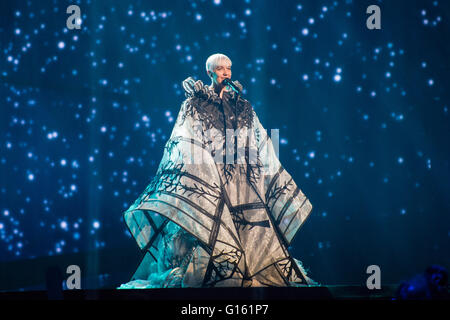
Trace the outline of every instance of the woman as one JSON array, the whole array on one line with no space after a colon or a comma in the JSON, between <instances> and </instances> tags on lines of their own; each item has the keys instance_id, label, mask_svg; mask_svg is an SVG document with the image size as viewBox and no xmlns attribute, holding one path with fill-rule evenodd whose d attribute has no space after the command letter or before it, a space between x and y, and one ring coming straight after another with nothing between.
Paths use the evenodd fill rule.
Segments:
<instances>
[{"instance_id":1,"label":"woman","mask_svg":"<svg viewBox=\"0 0 450 320\"><path fill-rule=\"evenodd\" d=\"M212 81L210 87L189 77L183 83L187 98L182 105L156 175L145 191L123 215L130 232L145 255L131 281L119 288L199 287L228 286L242 287L261 286L294 286L315 284L307 275L300 262L289 255L288 248L298 230L310 214L312 205L279 162L271 141L258 119L250 103L241 97L242 86L236 81L225 85L225 79L231 80L231 60L223 54L214 54L206 61L206 70Z\"/></svg>"}]
</instances>

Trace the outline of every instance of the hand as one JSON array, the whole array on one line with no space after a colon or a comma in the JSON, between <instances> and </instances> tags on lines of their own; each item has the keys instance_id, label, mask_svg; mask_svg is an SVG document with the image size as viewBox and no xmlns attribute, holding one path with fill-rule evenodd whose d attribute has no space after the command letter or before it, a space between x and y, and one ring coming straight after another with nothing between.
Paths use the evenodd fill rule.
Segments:
<instances>
[{"instance_id":1,"label":"hand","mask_svg":"<svg viewBox=\"0 0 450 320\"><path fill-rule=\"evenodd\" d=\"M243 89L243 87L238 80L234 80L236 81L233 81L233 84L238 88L241 93Z\"/></svg>"},{"instance_id":2,"label":"hand","mask_svg":"<svg viewBox=\"0 0 450 320\"><path fill-rule=\"evenodd\" d=\"M184 89L186 93L186 96L190 97L198 95L199 92L202 92L204 85L202 81L200 80L194 81L196 80L191 77L189 77L183 81L182 84Z\"/></svg>"}]
</instances>

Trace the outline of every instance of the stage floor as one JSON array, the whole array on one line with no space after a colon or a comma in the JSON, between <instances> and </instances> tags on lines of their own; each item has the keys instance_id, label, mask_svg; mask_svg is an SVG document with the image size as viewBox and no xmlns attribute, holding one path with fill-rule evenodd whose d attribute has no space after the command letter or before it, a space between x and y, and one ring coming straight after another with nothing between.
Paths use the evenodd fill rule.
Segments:
<instances>
[{"instance_id":1,"label":"stage floor","mask_svg":"<svg viewBox=\"0 0 450 320\"><path fill-rule=\"evenodd\" d=\"M169 300L186 301L192 301L199 300L208 301L250 301L254 300L269 301L316 300L391 300L395 297L396 285L390 285L384 286L380 289L369 290L365 287L359 286L351 286L332 285L328 286L322 286L300 287L294 288L290 287L286 288L273 287L267 288L180 288L158 289L123 289L79 290L62 290L58 292L36 291L8 292L0 292L0 300L112 300L150 300L165 301Z\"/></svg>"}]
</instances>

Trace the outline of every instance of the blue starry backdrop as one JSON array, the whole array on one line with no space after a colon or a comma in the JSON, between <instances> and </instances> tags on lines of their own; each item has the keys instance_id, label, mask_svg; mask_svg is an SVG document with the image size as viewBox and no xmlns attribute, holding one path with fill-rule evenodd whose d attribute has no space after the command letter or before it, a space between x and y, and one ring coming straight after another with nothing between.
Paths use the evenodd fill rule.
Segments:
<instances>
[{"instance_id":1,"label":"blue starry backdrop","mask_svg":"<svg viewBox=\"0 0 450 320\"><path fill-rule=\"evenodd\" d=\"M280 129L280 161L314 206L312 213L289 248L293 255L304 263L312 278L323 284L365 284L367 265L380 265L383 283L395 283L423 270L430 264L449 266L449 140L450 7L448 1L327 1L198 0L156 1L46 1L2 1L0 5L0 134L0 259L3 263L116 249L118 261L122 252L138 249L122 219L122 214L145 188L154 176L184 96L180 82L189 76L210 83L205 71L205 61L210 54L221 52L233 60L233 78L245 85L244 93L267 129ZM381 30L368 30L366 9L373 3L381 8ZM73 3L81 9L81 29L68 30L66 9ZM129 262L131 271L137 266L137 260Z\"/></svg>"}]
</instances>

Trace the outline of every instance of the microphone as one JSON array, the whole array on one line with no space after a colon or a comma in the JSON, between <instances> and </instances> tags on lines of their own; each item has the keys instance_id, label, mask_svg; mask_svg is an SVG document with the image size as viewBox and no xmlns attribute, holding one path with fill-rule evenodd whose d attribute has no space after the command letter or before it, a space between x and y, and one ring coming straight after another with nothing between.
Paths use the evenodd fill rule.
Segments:
<instances>
[{"instance_id":1,"label":"microphone","mask_svg":"<svg viewBox=\"0 0 450 320\"><path fill-rule=\"evenodd\" d=\"M240 90L230 79L226 78L222 80L223 83L228 86L238 94L242 93L241 92Z\"/></svg>"}]
</instances>

